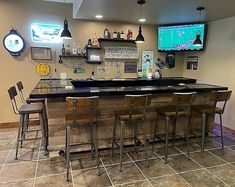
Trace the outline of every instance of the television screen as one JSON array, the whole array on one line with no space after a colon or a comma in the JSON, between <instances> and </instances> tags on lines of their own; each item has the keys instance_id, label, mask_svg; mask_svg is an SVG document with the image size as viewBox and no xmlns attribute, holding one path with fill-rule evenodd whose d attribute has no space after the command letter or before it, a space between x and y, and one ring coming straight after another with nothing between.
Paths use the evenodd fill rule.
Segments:
<instances>
[{"instance_id":1,"label":"television screen","mask_svg":"<svg viewBox=\"0 0 235 187\"><path fill-rule=\"evenodd\" d=\"M202 50L204 49L205 41L205 24L201 23L203 24L194 24L180 25L166 26L162 26L158 27L158 50L161 51L197 51ZM194 46L193 43L196 38L196 34L200 33L200 38L202 42L202 46Z\"/></svg>"}]
</instances>

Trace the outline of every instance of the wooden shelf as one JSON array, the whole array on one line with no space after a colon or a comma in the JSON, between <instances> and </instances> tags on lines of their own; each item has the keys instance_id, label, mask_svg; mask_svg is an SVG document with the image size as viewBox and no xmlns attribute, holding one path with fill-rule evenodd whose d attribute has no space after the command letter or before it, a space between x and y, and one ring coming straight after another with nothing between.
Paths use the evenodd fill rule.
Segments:
<instances>
[{"instance_id":1,"label":"wooden shelf","mask_svg":"<svg viewBox=\"0 0 235 187\"><path fill-rule=\"evenodd\" d=\"M90 49L97 49L98 50L103 48L96 46L89 46L88 48L88 46L85 48L89 50Z\"/></svg>"},{"instance_id":2,"label":"wooden shelf","mask_svg":"<svg viewBox=\"0 0 235 187\"><path fill-rule=\"evenodd\" d=\"M132 42L130 43L135 43L135 40L122 39L116 38L118 39L104 38L99 38L98 41L101 42L130 42L128 43Z\"/></svg>"},{"instance_id":3,"label":"wooden shelf","mask_svg":"<svg viewBox=\"0 0 235 187\"><path fill-rule=\"evenodd\" d=\"M87 63L90 64L101 64L103 62L101 61L97 61L87 60Z\"/></svg>"},{"instance_id":4,"label":"wooden shelf","mask_svg":"<svg viewBox=\"0 0 235 187\"><path fill-rule=\"evenodd\" d=\"M77 58L75 57L80 58L84 58L87 56L83 54L79 54L75 55L71 54L72 55L60 55L61 58L69 58L74 57Z\"/></svg>"}]
</instances>

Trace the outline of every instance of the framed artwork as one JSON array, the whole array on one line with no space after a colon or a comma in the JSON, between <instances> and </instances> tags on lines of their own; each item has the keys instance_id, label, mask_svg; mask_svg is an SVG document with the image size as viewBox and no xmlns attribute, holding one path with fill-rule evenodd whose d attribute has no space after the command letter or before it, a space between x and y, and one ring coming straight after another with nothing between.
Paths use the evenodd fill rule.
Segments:
<instances>
[{"instance_id":1,"label":"framed artwork","mask_svg":"<svg viewBox=\"0 0 235 187\"><path fill-rule=\"evenodd\" d=\"M188 56L187 59L187 69L190 70L197 70L198 66L198 56Z\"/></svg>"},{"instance_id":2,"label":"framed artwork","mask_svg":"<svg viewBox=\"0 0 235 187\"><path fill-rule=\"evenodd\" d=\"M137 73L137 62L125 62L124 71L124 73Z\"/></svg>"},{"instance_id":3,"label":"framed artwork","mask_svg":"<svg viewBox=\"0 0 235 187\"><path fill-rule=\"evenodd\" d=\"M154 59L154 51L142 51L142 68L143 78L148 78L152 77L153 73Z\"/></svg>"},{"instance_id":4,"label":"framed artwork","mask_svg":"<svg viewBox=\"0 0 235 187\"><path fill-rule=\"evenodd\" d=\"M34 60L52 60L52 57L51 48L43 47L31 47L31 59Z\"/></svg>"}]
</instances>

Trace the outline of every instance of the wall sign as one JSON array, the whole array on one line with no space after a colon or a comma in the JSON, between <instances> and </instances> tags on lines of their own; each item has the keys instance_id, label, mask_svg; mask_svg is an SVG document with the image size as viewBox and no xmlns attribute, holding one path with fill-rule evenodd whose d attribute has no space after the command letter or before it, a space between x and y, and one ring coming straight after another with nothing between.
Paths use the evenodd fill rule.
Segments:
<instances>
[{"instance_id":1,"label":"wall sign","mask_svg":"<svg viewBox=\"0 0 235 187\"><path fill-rule=\"evenodd\" d=\"M187 69L193 70L197 70L198 66L198 56L188 56L187 59Z\"/></svg>"},{"instance_id":2,"label":"wall sign","mask_svg":"<svg viewBox=\"0 0 235 187\"><path fill-rule=\"evenodd\" d=\"M20 54L24 51L25 45L24 39L21 37L15 29L11 29L9 33L9 34L6 35L3 40L3 45L6 50L13 56L20 56Z\"/></svg>"},{"instance_id":3,"label":"wall sign","mask_svg":"<svg viewBox=\"0 0 235 187\"><path fill-rule=\"evenodd\" d=\"M112 59L138 59L138 51L137 47L120 46L107 46L109 47L105 47L105 58Z\"/></svg>"},{"instance_id":4,"label":"wall sign","mask_svg":"<svg viewBox=\"0 0 235 187\"><path fill-rule=\"evenodd\" d=\"M39 63L38 65L37 63L36 69L36 73L41 76L47 76L50 72L50 66L48 64L44 63Z\"/></svg>"},{"instance_id":5,"label":"wall sign","mask_svg":"<svg viewBox=\"0 0 235 187\"><path fill-rule=\"evenodd\" d=\"M152 77L153 71L154 54L154 51L142 51L142 68L143 78L150 77L148 78Z\"/></svg>"},{"instance_id":6,"label":"wall sign","mask_svg":"<svg viewBox=\"0 0 235 187\"><path fill-rule=\"evenodd\" d=\"M34 60L50 60L52 59L51 48L43 47L31 47L31 59Z\"/></svg>"},{"instance_id":7,"label":"wall sign","mask_svg":"<svg viewBox=\"0 0 235 187\"><path fill-rule=\"evenodd\" d=\"M175 53L167 53L166 56L166 60L165 65L167 69L171 69L175 68Z\"/></svg>"},{"instance_id":8,"label":"wall sign","mask_svg":"<svg viewBox=\"0 0 235 187\"><path fill-rule=\"evenodd\" d=\"M137 63L135 62L125 62L124 73L137 73Z\"/></svg>"}]
</instances>

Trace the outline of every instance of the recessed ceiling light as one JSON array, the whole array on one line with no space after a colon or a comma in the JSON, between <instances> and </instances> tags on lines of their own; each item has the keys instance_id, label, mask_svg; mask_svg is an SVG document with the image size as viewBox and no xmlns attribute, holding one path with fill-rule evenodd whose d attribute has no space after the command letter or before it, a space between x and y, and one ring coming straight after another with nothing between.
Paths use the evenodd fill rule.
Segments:
<instances>
[{"instance_id":1,"label":"recessed ceiling light","mask_svg":"<svg viewBox=\"0 0 235 187\"><path fill-rule=\"evenodd\" d=\"M140 17L139 22L145 22L147 20L145 18L141 18Z\"/></svg>"},{"instance_id":2,"label":"recessed ceiling light","mask_svg":"<svg viewBox=\"0 0 235 187\"><path fill-rule=\"evenodd\" d=\"M98 19L102 19L104 17L101 15L96 15L95 17Z\"/></svg>"}]
</instances>

